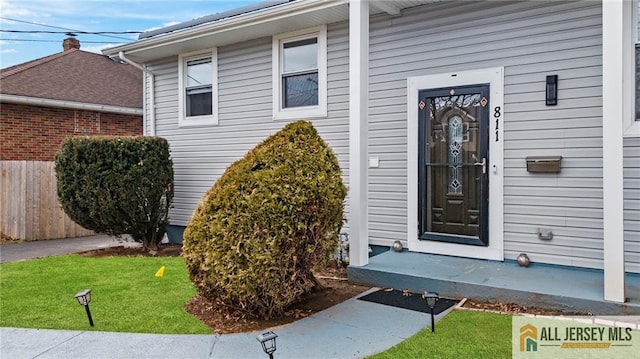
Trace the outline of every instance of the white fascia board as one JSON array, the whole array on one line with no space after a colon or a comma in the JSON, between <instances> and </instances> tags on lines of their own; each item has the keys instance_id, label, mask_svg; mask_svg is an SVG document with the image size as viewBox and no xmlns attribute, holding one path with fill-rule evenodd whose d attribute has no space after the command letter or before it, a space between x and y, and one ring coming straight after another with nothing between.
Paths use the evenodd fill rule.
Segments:
<instances>
[{"instance_id":1,"label":"white fascia board","mask_svg":"<svg viewBox=\"0 0 640 359\"><path fill-rule=\"evenodd\" d=\"M217 32L226 32L239 30L245 27L267 22L284 20L289 17L303 14L309 12L333 7L339 5L347 4L350 0L306 0L304 1L296 1L267 8L263 10L236 16L230 18L177 31L152 37L124 45L106 49L101 52L108 56L116 56L120 51L130 54L197 38L203 36L213 35Z\"/></svg>"},{"instance_id":2,"label":"white fascia board","mask_svg":"<svg viewBox=\"0 0 640 359\"><path fill-rule=\"evenodd\" d=\"M107 105L60 100L41 98L13 95L0 94L0 103L8 103L28 105L47 107L63 108L112 113L134 115L143 115L143 110L140 108L136 108Z\"/></svg>"}]
</instances>

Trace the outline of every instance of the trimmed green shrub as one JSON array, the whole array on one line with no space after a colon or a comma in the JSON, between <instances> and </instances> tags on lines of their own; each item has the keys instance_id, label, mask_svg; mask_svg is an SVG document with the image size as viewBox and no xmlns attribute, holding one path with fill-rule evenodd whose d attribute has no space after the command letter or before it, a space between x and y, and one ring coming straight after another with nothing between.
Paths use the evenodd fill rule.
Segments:
<instances>
[{"instance_id":1,"label":"trimmed green shrub","mask_svg":"<svg viewBox=\"0 0 640 359\"><path fill-rule=\"evenodd\" d=\"M55 158L55 167L58 198L64 210L71 219L83 227L101 233L118 236L124 234L130 234L136 242L140 242L148 249L157 249L157 245L163 238L168 220L168 211L173 198L173 166L167 141L158 137L119 137L94 136L90 137L73 137L65 140Z\"/></svg>"},{"instance_id":2,"label":"trimmed green shrub","mask_svg":"<svg viewBox=\"0 0 640 359\"><path fill-rule=\"evenodd\" d=\"M343 212L346 189L342 182L341 171L336 156L319 135L310 122L299 121L289 124L247 153L244 158L231 165L202 199L184 233L183 252L190 278L201 295L231 309L242 311L250 315L267 318L278 316L318 284L312 273L312 268L334 254L338 244L338 233L344 222Z\"/></svg>"}]
</instances>

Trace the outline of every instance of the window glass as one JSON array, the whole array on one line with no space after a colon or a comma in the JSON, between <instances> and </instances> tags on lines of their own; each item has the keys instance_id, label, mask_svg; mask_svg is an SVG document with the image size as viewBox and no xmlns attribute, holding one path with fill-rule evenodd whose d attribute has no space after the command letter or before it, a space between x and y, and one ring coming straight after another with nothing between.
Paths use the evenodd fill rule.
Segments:
<instances>
[{"instance_id":1,"label":"window glass","mask_svg":"<svg viewBox=\"0 0 640 359\"><path fill-rule=\"evenodd\" d=\"M211 86L209 86L208 89L188 89L186 99L186 114L188 117L191 116L212 115L212 97Z\"/></svg>"},{"instance_id":2,"label":"window glass","mask_svg":"<svg viewBox=\"0 0 640 359\"><path fill-rule=\"evenodd\" d=\"M283 46L283 72L286 73L309 70L313 70L317 69L317 38L312 38L303 40L285 43Z\"/></svg>"},{"instance_id":3,"label":"window glass","mask_svg":"<svg viewBox=\"0 0 640 359\"><path fill-rule=\"evenodd\" d=\"M200 86L206 84L211 84L212 76L212 69L211 58L205 58L207 59L202 59L187 61L187 87Z\"/></svg>"},{"instance_id":4,"label":"window glass","mask_svg":"<svg viewBox=\"0 0 640 359\"><path fill-rule=\"evenodd\" d=\"M186 117L193 116L212 115L212 68L211 57L207 58L187 61L186 81L187 85L186 89Z\"/></svg>"},{"instance_id":5,"label":"window glass","mask_svg":"<svg viewBox=\"0 0 640 359\"><path fill-rule=\"evenodd\" d=\"M315 73L298 75L286 76L283 79L283 107L285 108L307 106L314 106L318 105L318 75L316 71Z\"/></svg>"}]
</instances>

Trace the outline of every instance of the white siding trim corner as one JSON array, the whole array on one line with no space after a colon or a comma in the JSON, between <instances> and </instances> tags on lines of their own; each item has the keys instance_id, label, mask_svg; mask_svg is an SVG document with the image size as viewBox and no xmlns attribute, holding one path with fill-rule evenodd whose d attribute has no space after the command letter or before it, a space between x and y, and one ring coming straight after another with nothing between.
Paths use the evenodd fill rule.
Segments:
<instances>
[{"instance_id":1,"label":"white siding trim corner","mask_svg":"<svg viewBox=\"0 0 640 359\"><path fill-rule=\"evenodd\" d=\"M366 0L351 0L349 11L349 139L349 189L350 207L348 220L350 229L350 265L361 266L368 264L368 201L367 156L368 85L369 43L369 6Z\"/></svg>"},{"instance_id":2,"label":"white siding trim corner","mask_svg":"<svg viewBox=\"0 0 640 359\"><path fill-rule=\"evenodd\" d=\"M502 261L504 257L504 238L503 157L504 101L503 97L504 71L503 67L412 77L407 78L407 91L408 151L407 155L408 195L407 207L408 221L408 247L410 251L449 255L473 258L489 259ZM427 241L419 241L418 236L418 94L419 90L480 84L490 84L490 111L499 106L503 115L499 119L498 126L500 130L498 137L501 141L496 141L496 135L495 131L489 131L489 151L490 165L488 170L490 174L489 183L489 246L483 247L441 242ZM492 116L489 121L493 120Z\"/></svg>"},{"instance_id":3,"label":"white siding trim corner","mask_svg":"<svg viewBox=\"0 0 640 359\"><path fill-rule=\"evenodd\" d=\"M603 118L603 211L604 233L603 256L604 280L604 300L619 302L625 302L624 238L624 226L623 135L623 122L619 120L624 116L624 95L625 89L624 82L624 33L625 3L621 0L614 0L602 2L602 28Z\"/></svg>"}]
</instances>

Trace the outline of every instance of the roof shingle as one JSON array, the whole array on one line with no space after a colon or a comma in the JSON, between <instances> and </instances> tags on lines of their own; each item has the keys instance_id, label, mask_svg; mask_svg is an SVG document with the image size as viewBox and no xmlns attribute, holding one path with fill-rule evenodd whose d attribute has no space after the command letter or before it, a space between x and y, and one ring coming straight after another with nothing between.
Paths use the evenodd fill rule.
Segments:
<instances>
[{"instance_id":1,"label":"roof shingle","mask_svg":"<svg viewBox=\"0 0 640 359\"><path fill-rule=\"evenodd\" d=\"M105 56L75 49L70 50L0 70L0 93L12 95L96 104L136 108L142 108L142 72L130 65L114 61Z\"/></svg>"}]
</instances>

